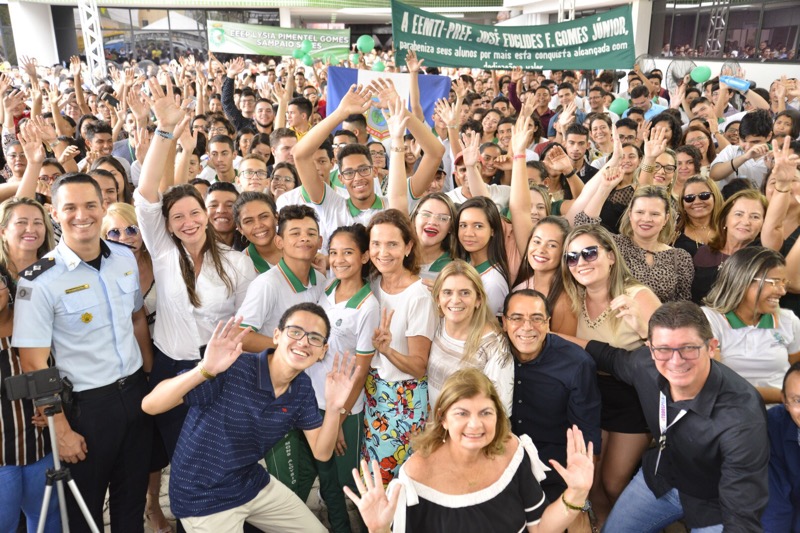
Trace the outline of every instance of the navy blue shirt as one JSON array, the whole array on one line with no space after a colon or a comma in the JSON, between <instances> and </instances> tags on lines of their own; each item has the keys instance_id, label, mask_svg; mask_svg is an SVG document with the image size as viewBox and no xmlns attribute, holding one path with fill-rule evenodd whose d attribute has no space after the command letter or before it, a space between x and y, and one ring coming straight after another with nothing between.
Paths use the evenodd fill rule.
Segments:
<instances>
[{"instance_id":1,"label":"navy blue shirt","mask_svg":"<svg viewBox=\"0 0 800 533\"><path fill-rule=\"evenodd\" d=\"M527 434L535 444L540 456L545 463L551 458L566 466L566 432L574 423L580 428L586 439L594 443L594 454L600 454L601 438L600 420L601 400L597 383L595 362L581 347L552 334L547 334L542 350L537 358L526 363L515 362L515 382L511 421L514 434Z\"/></svg>"},{"instance_id":2,"label":"navy blue shirt","mask_svg":"<svg viewBox=\"0 0 800 533\"><path fill-rule=\"evenodd\" d=\"M258 462L291 429L310 430L321 426L322 422L311 381L305 373L300 373L281 396L276 399L269 374L268 357L272 350L257 354L243 353L227 371L214 379L203 383L188 393L183 399L189 408L172 462L172 470L169 487L171 509L177 518L205 516L235 508L253 499L269 483L270 475Z\"/></svg>"},{"instance_id":3,"label":"navy blue shirt","mask_svg":"<svg viewBox=\"0 0 800 533\"><path fill-rule=\"evenodd\" d=\"M800 430L786 410L784 405L778 405L768 411L768 432L770 440L769 484L769 499L766 510L762 516L762 523L765 533L800 533Z\"/></svg>"}]
</instances>

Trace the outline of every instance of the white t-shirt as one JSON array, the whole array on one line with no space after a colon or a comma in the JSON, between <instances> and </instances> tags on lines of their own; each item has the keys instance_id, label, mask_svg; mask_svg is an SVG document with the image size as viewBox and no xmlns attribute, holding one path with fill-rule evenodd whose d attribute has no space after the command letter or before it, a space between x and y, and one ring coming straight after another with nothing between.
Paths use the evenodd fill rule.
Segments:
<instances>
[{"instance_id":1,"label":"white t-shirt","mask_svg":"<svg viewBox=\"0 0 800 533\"><path fill-rule=\"evenodd\" d=\"M752 180L757 187L759 187L769 171L766 165L763 157L756 159L749 159L738 168L735 174L730 165L730 161L739 156L745 153L743 149L737 145L729 145L719 152L709 167L713 170L714 166L718 164L725 166L729 173L725 178L717 182L718 188L722 188L736 178L746 178Z\"/></svg>"},{"instance_id":2,"label":"white t-shirt","mask_svg":"<svg viewBox=\"0 0 800 533\"><path fill-rule=\"evenodd\" d=\"M398 294L388 294L380 288L380 276L371 283L373 292L379 301L381 309L395 310L390 327L392 335L391 348L402 354L409 355L408 337L422 336L432 340L434 336L437 318L433 300L430 292L423 284L421 280L415 282ZM400 370L383 354L377 352L372 361L372 367L378 370L381 379L388 381L398 381L415 380L416 378Z\"/></svg>"},{"instance_id":3,"label":"white t-shirt","mask_svg":"<svg viewBox=\"0 0 800 533\"><path fill-rule=\"evenodd\" d=\"M498 269L487 261L479 265L475 266L481 277L488 299L490 308L495 316L502 315L504 301L509 291L509 285L506 279Z\"/></svg>"},{"instance_id":4,"label":"white t-shirt","mask_svg":"<svg viewBox=\"0 0 800 533\"><path fill-rule=\"evenodd\" d=\"M776 315L764 315L758 326L743 325L734 315L730 321L725 315L705 307L701 307L710 322L715 338L719 339L722 362L734 370L755 387L766 387L781 388L784 376L790 365L788 358L789 354L800 352L800 319L790 310L780 309Z\"/></svg>"},{"instance_id":5,"label":"white t-shirt","mask_svg":"<svg viewBox=\"0 0 800 533\"><path fill-rule=\"evenodd\" d=\"M136 213L144 242L152 258L156 290L157 319L154 326L153 341L161 351L176 360L193 360L200 359L199 347L208 343L219 321L228 320L244 301L250 284L256 277L254 265L249 257L222 244L219 245L226 274L230 277L234 291L229 294L227 288L217 272L209 251L204 257L200 274L196 281L196 291L200 298L201 306L196 308L191 305L186 284L181 274L179 250L167 231L161 211L162 202L150 203L136 189L134 196Z\"/></svg>"},{"instance_id":6,"label":"white t-shirt","mask_svg":"<svg viewBox=\"0 0 800 533\"><path fill-rule=\"evenodd\" d=\"M325 310L331 324L327 353L323 360L311 366L305 372L311 377L319 407L324 410L327 406L324 395L326 375L333 369L334 357L337 353L341 355L347 352L358 357L372 357L375 353L372 339L375 329L379 327L381 318L379 303L368 284L346 301L336 303L336 289L340 280L335 280L328 287L317 303ZM363 410L364 394L363 390L351 409L351 413L358 413Z\"/></svg>"},{"instance_id":7,"label":"white t-shirt","mask_svg":"<svg viewBox=\"0 0 800 533\"><path fill-rule=\"evenodd\" d=\"M288 308L294 305L307 302L316 303L323 293L326 282L326 277L311 267L308 286L302 283L281 259L276 267L261 274L252 282L245 298L235 315L244 317L240 327L248 327L265 336L272 336L278 325L281 316Z\"/></svg>"}]
</instances>

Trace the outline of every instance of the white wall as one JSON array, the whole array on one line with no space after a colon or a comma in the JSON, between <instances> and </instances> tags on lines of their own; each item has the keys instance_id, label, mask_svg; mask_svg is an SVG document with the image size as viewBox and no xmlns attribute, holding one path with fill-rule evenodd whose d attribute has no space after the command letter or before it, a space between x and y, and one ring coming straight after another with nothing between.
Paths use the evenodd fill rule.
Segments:
<instances>
[{"instance_id":1,"label":"white wall","mask_svg":"<svg viewBox=\"0 0 800 533\"><path fill-rule=\"evenodd\" d=\"M14 29L13 34L17 57L27 56L35 57L41 65L50 65L58 63L58 56L52 16L50 6L45 4L26 2L9 2L8 5L11 22Z\"/></svg>"}]
</instances>

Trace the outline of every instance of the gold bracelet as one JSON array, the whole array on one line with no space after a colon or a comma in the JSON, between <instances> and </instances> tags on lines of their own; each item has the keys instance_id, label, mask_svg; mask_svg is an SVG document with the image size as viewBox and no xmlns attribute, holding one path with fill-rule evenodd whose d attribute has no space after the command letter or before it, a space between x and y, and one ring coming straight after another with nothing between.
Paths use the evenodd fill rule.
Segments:
<instances>
[{"instance_id":1,"label":"gold bracelet","mask_svg":"<svg viewBox=\"0 0 800 533\"><path fill-rule=\"evenodd\" d=\"M209 373L208 371L203 368L202 363L203 362L199 363L198 362L197 368L198 368L201 375L207 380L214 380L217 376L214 374Z\"/></svg>"},{"instance_id":2,"label":"gold bracelet","mask_svg":"<svg viewBox=\"0 0 800 533\"><path fill-rule=\"evenodd\" d=\"M405 146L401 147L392 147L392 151L395 152L400 153L404 153L406 150Z\"/></svg>"},{"instance_id":3,"label":"gold bracelet","mask_svg":"<svg viewBox=\"0 0 800 533\"><path fill-rule=\"evenodd\" d=\"M587 512L591 508L591 504L587 499L582 506L578 506L570 503L566 500L565 496L565 492L563 492L561 498L562 502L567 509L580 512Z\"/></svg>"},{"instance_id":4,"label":"gold bracelet","mask_svg":"<svg viewBox=\"0 0 800 533\"><path fill-rule=\"evenodd\" d=\"M650 173L654 173L655 171L655 165L643 164L642 164L640 169L642 173L643 172Z\"/></svg>"}]
</instances>

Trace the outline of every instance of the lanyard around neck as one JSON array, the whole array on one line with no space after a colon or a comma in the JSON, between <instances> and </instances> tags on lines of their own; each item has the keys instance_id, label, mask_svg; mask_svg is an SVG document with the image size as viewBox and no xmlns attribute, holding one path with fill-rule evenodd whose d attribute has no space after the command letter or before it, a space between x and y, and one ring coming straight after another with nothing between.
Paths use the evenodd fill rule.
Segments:
<instances>
[{"instance_id":1,"label":"lanyard around neck","mask_svg":"<svg viewBox=\"0 0 800 533\"><path fill-rule=\"evenodd\" d=\"M667 430L680 420L687 412L685 409L682 409L675 418L672 423L667 424L667 402L666 397L663 392L660 392L659 419L659 427L660 431L659 444L659 449L654 473L657 474L662 452L666 448Z\"/></svg>"}]
</instances>

